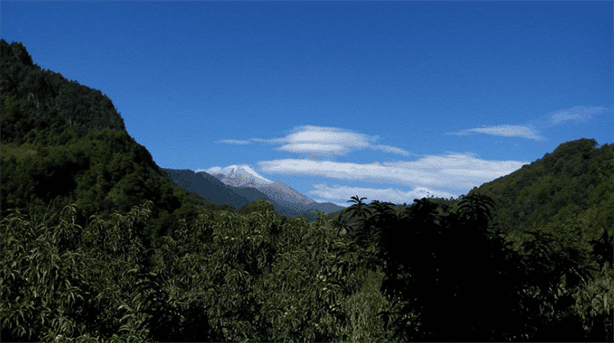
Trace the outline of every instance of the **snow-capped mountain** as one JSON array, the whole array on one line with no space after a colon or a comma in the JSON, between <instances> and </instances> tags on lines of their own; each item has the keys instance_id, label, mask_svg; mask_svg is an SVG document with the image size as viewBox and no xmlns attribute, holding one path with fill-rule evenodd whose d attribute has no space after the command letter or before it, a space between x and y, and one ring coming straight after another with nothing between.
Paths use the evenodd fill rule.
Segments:
<instances>
[{"instance_id":1,"label":"snow-capped mountain","mask_svg":"<svg viewBox=\"0 0 614 343\"><path fill-rule=\"evenodd\" d=\"M257 188L261 185L273 184L274 182L267 179L261 176L248 166L244 165L233 165L223 169L229 170L227 174L222 173L212 174L222 182L227 185L234 187L248 187Z\"/></svg>"},{"instance_id":2,"label":"snow-capped mountain","mask_svg":"<svg viewBox=\"0 0 614 343\"><path fill-rule=\"evenodd\" d=\"M273 182L259 175L247 165L232 165L223 169L221 170L228 174L220 173L209 174L219 179L223 183L229 186L243 189L248 188L254 188L261 192L279 204L298 212L302 212L311 209L317 209L326 213L334 212L344 208L331 203L318 203L310 198L300 193L278 180Z\"/></svg>"}]
</instances>

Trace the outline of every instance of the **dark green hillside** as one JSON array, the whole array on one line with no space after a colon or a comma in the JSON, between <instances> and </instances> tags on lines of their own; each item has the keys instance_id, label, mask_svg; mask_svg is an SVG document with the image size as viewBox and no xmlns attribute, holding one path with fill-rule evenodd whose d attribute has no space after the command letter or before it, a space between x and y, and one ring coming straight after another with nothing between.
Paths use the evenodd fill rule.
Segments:
<instances>
[{"instance_id":1,"label":"dark green hillside","mask_svg":"<svg viewBox=\"0 0 614 343\"><path fill-rule=\"evenodd\" d=\"M548 153L542 158L524 166L516 172L484 184L473 190L492 197L499 206L497 217L499 221L517 229L526 229L543 226L552 221L563 212L567 216L582 217L589 211L593 217L587 218L587 226L597 228L599 232L603 226L611 228L614 219L612 210L614 177L614 145L605 144L598 149L595 139L581 139L561 144L553 153Z\"/></svg>"},{"instance_id":2,"label":"dark green hillside","mask_svg":"<svg viewBox=\"0 0 614 343\"><path fill-rule=\"evenodd\" d=\"M490 196L498 205L495 217L501 227L514 231L511 237L529 239L528 235L520 233L522 230L539 231L551 234L563 240L565 246L574 246L589 252L592 250L589 241L599 239L605 230L610 237L614 232L614 144L604 144L599 149L594 139L581 139L562 144L553 152L511 174L475 188L468 194L479 193Z\"/></svg>"},{"instance_id":3,"label":"dark green hillside","mask_svg":"<svg viewBox=\"0 0 614 343\"><path fill-rule=\"evenodd\" d=\"M0 40L0 46L2 55L1 64L0 95L2 112L0 118L1 129L0 148L2 205L0 216L5 217L8 209L18 209L26 213L47 210L51 213L57 213L66 205L76 203L79 207L77 223L86 226L90 215L97 214L104 217L117 211L126 211L146 200L152 200L156 207L151 218L153 231L165 227L180 213L194 217L199 209L216 210L236 210L226 205L218 205L180 187L163 174L146 148L136 142L126 131L123 120L114 107L110 99L99 91L66 79L58 73L42 69L34 63L23 45L17 42L9 44L4 40Z\"/></svg>"},{"instance_id":4,"label":"dark green hillside","mask_svg":"<svg viewBox=\"0 0 614 343\"><path fill-rule=\"evenodd\" d=\"M75 81L69 81L58 73L42 69L34 63L23 45L19 42L7 43L3 38L0 42L2 62L0 89L3 113L0 123L3 143L10 142L20 144L27 142L48 145L63 145L70 136L61 134L72 128L77 138L81 138L89 133L107 128L127 134L123 119L117 111L109 98L100 91L82 85Z\"/></svg>"}]
</instances>

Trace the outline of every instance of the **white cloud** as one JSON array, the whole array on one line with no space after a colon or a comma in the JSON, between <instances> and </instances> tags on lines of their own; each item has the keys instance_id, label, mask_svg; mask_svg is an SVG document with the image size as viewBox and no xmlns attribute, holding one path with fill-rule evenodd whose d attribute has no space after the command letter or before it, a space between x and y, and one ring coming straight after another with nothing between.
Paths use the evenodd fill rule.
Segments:
<instances>
[{"instance_id":1,"label":"white cloud","mask_svg":"<svg viewBox=\"0 0 614 343\"><path fill-rule=\"evenodd\" d=\"M197 169L195 172L197 173L203 171L209 174L220 174L218 173L226 174L222 168L220 167L210 167L212 168L204 169Z\"/></svg>"},{"instance_id":2,"label":"white cloud","mask_svg":"<svg viewBox=\"0 0 614 343\"><path fill-rule=\"evenodd\" d=\"M384 189L362 188L358 187L338 186L328 187L324 184L317 184L313 186L317 189L308 193L308 195L325 199L349 199L345 202L333 202L339 206L348 207L354 204L353 202L346 202L354 196L361 198L366 197L367 199L363 202L368 204L375 200L383 202L390 202L394 204L413 203L413 200L431 196L445 198L456 197L451 193L429 189L424 187L416 187L411 191L406 192L392 187Z\"/></svg>"},{"instance_id":3,"label":"white cloud","mask_svg":"<svg viewBox=\"0 0 614 343\"><path fill-rule=\"evenodd\" d=\"M595 114L606 110L606 108L600 107L591 107L577 106L570 109L565 109L553 112L546 115L531 120L527 123L523 125L503 125L469 129L452 132L445 132L449 135L456 135L461 136L476 133L488 134L488 135L508 137L520 137L540 141L547 140L540 135L540 131L556 125L571 123L585 122Z\"/></svg>"},{"instance_id":4,"label":"white cloud","mask_svg":"<svg viewBox=\"0 0 614 343\"><path fill-rule=\"evenodd\" d=\"M215 142L217 143L222 143L231 144L244 145L251 144L251 142L247 141L235 140L228 139L219 141Z\"/></svg>"},{"instance_id":5,"label":"white cloud","mask_svg":"<svg viewBox=\"0 0 614 343\"><path fill-rule=\"evenodd\" d=\"M293 130L294 132L283 138L266 139L252 138L252 141L271 144L281 144L283 145L275 149L295 153L324 155L328 156L335 155L344 155L353 150L369 149L376 149L391 153L407 156L411 154L400 148L384 145L373 145L370 143L378 140L379 136L371 136L352 132L337 128L306 125L297 127ZM231 144L247 144L247 141L231 140L224 140L220 142Z\"/></svg>"},{"instance_id":6,"label":"white cloud","mask_svg":"<svg viewBox=\"0 0 614 343\"><path fill-rule=\"evenodd\" d=\"M328 154L332 154L341 155L346 153L350 150L342 145L327 143L329 144L300 143L295 144L289 144L283 146L277 149L297 153L309 153Z\"/></svg>"},{"instance_id":7,"label":"white cloud","mask_svg":"<svg viewBox=\"0 0 614 343\"><path fill-rule=\"evenodd\" d=\"M575 107L550 113L550 125L556 125L563 122L571 120L579 120L584 121L590 118L593 114L604 111L603 110L607 109L602 107L592 107L586 108L583 106L575 106Z\"/></svg>"},{"instance_id":8,"label":"white cloud","mask_svg":"<svg viewBox=\"0 0 614 343\"><path fill-rule=\"evenodd\" d=\"M407 152L406 151L399 148L388 146L382 145L378 145L373 148L377 149L392 153L400 154L401 155L408 156L411 154Z\"/></svg>"},{"instance_id":9,"label":"white cloud","mask_svg":"<svg viewBox=\"0 0 614 343\"><path fill-rule=\"evenodd\" d=\"M544 140L534 128L530 125L525 126L517 125L502 125L498 126L494 126L488 127L463 130L456 132L449 132L445 134L460 135L467 135L473 133L482 133L490 135L512 137L521 137L529 139L540 140Z\"/></svg>"},{"instance_id":10,"label":"white cloud","mask_svg":"<svg viewBox=\"0 0 614 343\"><path fill-rule=\"evenodd\" d=\"M257 162L262 173L311 176L346 181L360 181L369 183L390 184L410 188L408 191L390 187L385 189L353 187L338 185L330 187L325 184L314 185L315 190L305 193L320 202L331 202L346 207L352 204L345 202L353 196L366 197L370 201L375 199L395 203L410 203L415 199L431 195L446 198L459 196L462 190L466 190L514 172L530 162L508 161L487 161L472 153L447 152L443 156L431 155L423 156L414 161L359 163L340 162L332 161L331 156L342 155L354 150L365 149L378 150L408 156L414 154L393 146L371 144L380 137L350 132L335 128L306 125L295 128L293 132L283 138L265 139L254 138L253 141L271 144L283 144L277 150L309 155L309 158L292 158ZM503 136L518 136L534 139L540 139L535 130L528 126L503 125L462 131L458 134L481 133ZM222 168L217 167L204 170L210 173L223 172ZM437 189L444 188L458 190L458 195Z\"/></svg>"},{"instance_id":11,"label":"white cloud","mask_svg":"<svg viewBox=\"0 0 614 343\"><path fill-rule=\"evenodd\" d=\"M484 183L508 174L520 168L529 162L507 161L488 161L477 158L469 154L450 154L446 156L427 156L412 162L392 162L363 164L326 161L318 161L299 159L288 159L257 162L264 173L319 176L335 179L397 184L409 186L423 186L461 188L471 188L478 184Z\"/></svg>"}]
</instances>

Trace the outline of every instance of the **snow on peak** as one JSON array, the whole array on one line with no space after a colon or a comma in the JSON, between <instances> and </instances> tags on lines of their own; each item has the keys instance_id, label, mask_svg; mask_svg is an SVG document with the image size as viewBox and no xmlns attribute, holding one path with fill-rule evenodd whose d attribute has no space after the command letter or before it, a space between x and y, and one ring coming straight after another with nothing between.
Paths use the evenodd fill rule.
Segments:
<instances>
[{"instance_id":1,"label":"snow on peak","mask_svg":"<svg viewBox=\"0 0 614 343\"><path fill-rule=\"evenodd\" d=\"M273 182L261 176L248 166L246 165L232 165L225 168L224 167L224 171L228 171L227 178L239 178L245 181L249 181L252 180L256 183L261 184L272 184Z\"/></svg>"}]
</instances>

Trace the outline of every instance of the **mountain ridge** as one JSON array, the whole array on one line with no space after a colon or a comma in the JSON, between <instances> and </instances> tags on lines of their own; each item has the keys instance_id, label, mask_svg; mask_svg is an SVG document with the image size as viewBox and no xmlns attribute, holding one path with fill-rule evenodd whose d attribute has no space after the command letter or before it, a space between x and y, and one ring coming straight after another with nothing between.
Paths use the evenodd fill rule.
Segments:
<instances>
[{"instance_id":1,"label":"mountain ridge","mask_svg":"<svg viewBox=\"0 0 614 343\"><path fill-rule=\"evenodd\" d=\"M280 214L291 216L296 216L302 214L307 214L314 209L325 213L329 213L341 210L343 207L332 204L320 204L297 192L290 187L278 181L269 185L261 185L257 187L244 186L236 187L224 182L215 176L203 171L196 172L185 169L179 169L161 168L169 179L176 183L183 188L197 193L204 198L219 204L229 204L237 209L251 202L259 200L268 200ZM302 201L291 201L293 196L304 200ZM304 198L310 200L305 202Z\"/></svg>"},{"instance_id":2,"label":"mountain ridge","mask_svg":"<svg viewBox=\"0 0 614 343\"><path fill-rule=\"evenodd\" d=\"M203 170L196 173L215 177L223 183L234 188L253 188L263 193L280 205L290 208L298 212L302 212L309 211L314 209L326 213L335 212L345 208L329 202L319 203L295 190L291 187L278 180L272 182L254 172L249 166L242 166L233 165L228 167L233 169L226 175L222 173L209 174ZM261 180L265 182L256 181Z\"/></svg>"}]
</instances>

